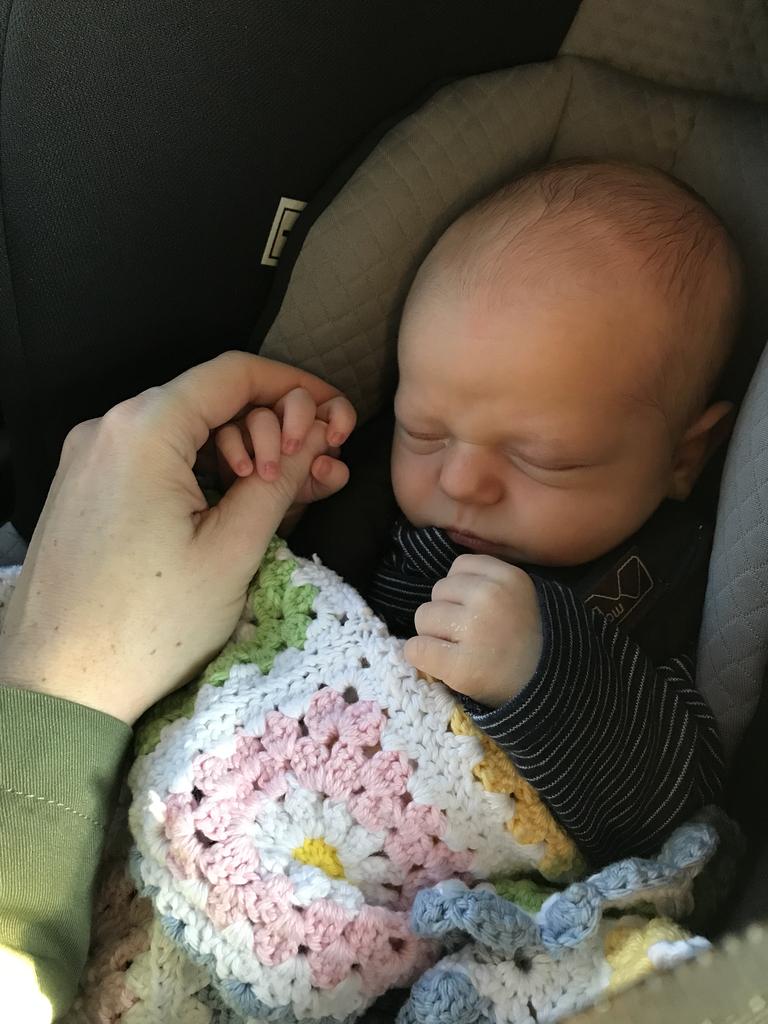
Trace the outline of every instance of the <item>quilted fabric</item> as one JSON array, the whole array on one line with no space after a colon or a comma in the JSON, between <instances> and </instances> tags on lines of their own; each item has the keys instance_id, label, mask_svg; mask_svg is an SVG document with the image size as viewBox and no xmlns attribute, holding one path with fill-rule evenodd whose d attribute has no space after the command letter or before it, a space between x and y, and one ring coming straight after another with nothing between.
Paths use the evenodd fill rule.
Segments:
<instances>
[{"instance_id":1,"label":"quilted fabric","mask_svg":"<svg viewBox=\"0 0 768 1024\"><path fill-rule=\"evenodd\" d=\"M758 100L768 99L768 8L763 0L647 0L640 4L633 0L583 0L561 48L561 53L590 57L665 84Z\"/></svg>"},{"instance_id":2,"label":"quilted fabric","mask_svg":"<svg viewBox=\"0 0 768 1024\"><path fill-rule=\"evenodd\" d=\"M768 626L768 351L761 360L746 398L730 446L724 476L701 635L698 670L699 684L713 708L727 746L732 750L748 724L756 707L766 669L766 641Z\"/></svg>"},{"instance_id":3,"label":"quilted fabric","mask_svg":"<svg viewBox=\"0 0 768 1024\"><path fill-rule=\"evenodd\" d=\"M585 59L562 57L553 62L474 77L450 85L388 133L315 222L298 257L284 301L262 347L263 354L289 360L322 375L347 391L364 421L381 409L394 381L397 324L402 303L417 266L446 225L484 193L521 170L550 158L580 155L621 157L655 164L687 180L707 198L729 224L747 258L754 297L744 340L744 361L751 372L763 343L759 325L767 322L768 298L758 286L768 268L767 226L763 169L768 117L762 106L666 88Z\"/></svg>"},{"instance_id":4,"label":"quilted fabric","mask_svg":"<svg viewBox=\"0 0 768 1024\"><path fill-rule=\"evenodd\" d=\"M571 74L557 63L521 68L474 77L444 88L426 105L391 130L314 224L297 259L286 297L260 351L265 355L285 359L319 374L346 391L364 422L382 407L394 382L397 323L408 285L424 255L447 225L468 205L522 167L545 161L567 99Z\"/></svg>"},{"instance_id":5,"label":"quilted fabric","mask_svg":"<svg viewBox=\"0 0 768 1024\"><path fill-rule=\"evenodd\" d=\"M768 113L762 104L670 88L582 58L562 56L549 64L480 76L449 85L387 135L314 224L299 256L283 306L267 337L263 354L286 358L333 381L352 397L364 422L388 399L394 375L394 350L399 310L417 266L443 228L485 191L527 166L567 156L613 157L650 163L676 174L704 195L730 226L748 265L751 301L731 385L735 395L749 379L763 345L768 313L768 294L762 284L768 276L768 209L765 202ZM716 711L727 750L733 749L754 712L768 659L768 578L764 564L768 550L762 500L765 484L759 459L764 386L759 376L746 402L728 462L701 643L698 683ZM754 19L753 45L761 46L762 14Z\"/></svg>"},{"instance_id":6,"label":"quilted fabric","mask_svg":"<svg viewBox=\"0 0 768 1024\"><path fill-rule=\"evenodd\" d=\"M554 62L474 77L448 86L386 136L313 225L300 254L281 309L265 342L263 354L287 359L323 375L347 391L365 421L388 400L394 378L397 324L401 305L417 265L444 228L469 204L511 175L547 159L579 155L621 158L655 164L687 181L713 205L733 231L748 264L750 303L740 352L729 384L733 395L741 395L763 347L768 313L768 212L765 169L768 146L768 110L753 102L672 88L581 57L561 56ZM764 419L768 366L754 381L728 461L702 632L699 685L716 711L727 749L735 747L756 705L768 657L768 577L766 559ZM632 13L643 21L633 26L634 38L648 40L647 20L655 10L657 35L670 24L668 59L680 71L674 82L721 87L732 94L763 95L757 87L768 69L765 7L748 3L700 5L687 22L690 43L710 41L686 63L674 56L672 45L682 47L681 16L660 0ZM619 61L628 5L588 0L567 45L573 50L584 37L584 17L604 16L603 36L596 29L591 52ZM640 66L638 53L648 54L639 44L623 65L650 74L659 69L648 60ZM688 66L701 72L699 79L681 77ZM725 39L717 36L733 23L740 28Z\"/></svg>"}]
</instances>

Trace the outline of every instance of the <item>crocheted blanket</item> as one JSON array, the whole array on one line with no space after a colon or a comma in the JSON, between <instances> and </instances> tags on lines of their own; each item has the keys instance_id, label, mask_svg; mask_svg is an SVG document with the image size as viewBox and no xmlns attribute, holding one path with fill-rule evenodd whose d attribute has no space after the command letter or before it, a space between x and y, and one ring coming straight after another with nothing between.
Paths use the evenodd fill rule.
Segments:
<instances>
[{"instance_id":1,"label":"crocheted blanket","mask_svg":"<svg viewBox=\"0 0 768 1024\"><path fill-rule=\"evenodd\" d=\"M244 614L229 644L200 678L153 709L137 731L136 759L129 776L131 848L120 815L110 842L94 923L91 955L70 1022L219 1024L353 1021L390 988L413 986L399 1017L401 1024L547 1022L592 1002L603 992L705 946L680 924L693 909L693 885L719 844L716 824L703 818L677 829L653 860L627 859L586 878L578 850L502 752L473 725L445 686L419 677L402 656L402 642L390 636L357 593L321 564L300 559L275 540L249 592Z\"/></svg>"}]
</instances>

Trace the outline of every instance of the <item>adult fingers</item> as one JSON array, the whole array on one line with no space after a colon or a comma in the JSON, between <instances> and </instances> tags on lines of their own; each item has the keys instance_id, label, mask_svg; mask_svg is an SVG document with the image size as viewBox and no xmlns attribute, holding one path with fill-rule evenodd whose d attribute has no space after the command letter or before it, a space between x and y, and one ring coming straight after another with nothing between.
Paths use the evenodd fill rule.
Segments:
<instances>
[{"instance_id":1,"label":"adult fingers","mask_svg":"<svg viewBox=\"0 0 768 1024\"><path fill-rule=\"evenodd\" d=\"M342 395L338 395L318 407L316 417L328 423L328 443L334 447L339 447L344 443L355 428L357 416L355 409L346 397Z\"/></svg>"},{"instance_id":2,"label":"adult fingers","mask_svg":"<svg viewBox=\"0 0 768 1024\"><path fill-rule=\"evenodd\" d=\"M348 482L350 474L349 469L344 463L325 454L317 457L311 467L310 485L311 491L311 500L322 500L340 491Z\"/></svg>"},{"instance_id":3,"label":"adult fingers","mask_svg":"<svg viewBox=\"0 0 768 1024\"><path fill-rule=\"evenodd\" d=\"M235 417L251 405L273 405L295 387L303 387L319 406L340 394L337 389L311 374L297 368L244 352L230 351L188 370L161 387L152 389L140 396L151 410L150 427L162 436L169 434L190 465L194 464L196 452L205 442L209 433Z\"/></svg>"}]
</instances>

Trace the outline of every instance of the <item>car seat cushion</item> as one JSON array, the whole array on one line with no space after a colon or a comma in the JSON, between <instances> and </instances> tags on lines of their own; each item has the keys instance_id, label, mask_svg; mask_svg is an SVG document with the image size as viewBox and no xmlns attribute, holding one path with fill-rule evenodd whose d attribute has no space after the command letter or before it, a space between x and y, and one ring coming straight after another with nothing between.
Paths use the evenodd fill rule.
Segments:
<instances>
[{"instance_id":1,"label":"car seat cushion","mask_svg":"<svg viewBox=\"0 0 768 1024\"><path fill-rule=\"evenodd\" d=\"M762 349L768 317L768 290L759 288L768 268L768 209L765 202L765 141L768 136L768 110L757 103L659 84L583 57L564 55L552 62L476 76L448 85L388 133L312 224L296 261L282 303L262 345L263 354L292 362L322 375L347 392L364 422L389 404L395 383L397 326L404 298L418 265L444 229L471 203L513 176L550 159L583 156L650 163L682 178L708 200L732 231L746 260L750 300L738 350L723 384L722 397L741 398ZM753 425L759 420L765 370L761 366L746 400L727 467L702 630L698 685L716 711L727 750L735 747L756 705L768 656L768 601L768 570L753 567L755 548L763 538L757 518L764 486L750 467ZM753 546L741 532L750 529Z\"/></svg>"},{"instance_id":2,"label":"car seat cushion","mask_svg":"<svg viewBox=\"0 0 768 1024\"><path fill-rule=\"evenodd\" d=\"M768 97L768 7L759 0L646 0L642 5L630 0L583 0L561 48L561 53L588 57L664 84L742 98L765 101Z\"/></svg>"}]
</instances>

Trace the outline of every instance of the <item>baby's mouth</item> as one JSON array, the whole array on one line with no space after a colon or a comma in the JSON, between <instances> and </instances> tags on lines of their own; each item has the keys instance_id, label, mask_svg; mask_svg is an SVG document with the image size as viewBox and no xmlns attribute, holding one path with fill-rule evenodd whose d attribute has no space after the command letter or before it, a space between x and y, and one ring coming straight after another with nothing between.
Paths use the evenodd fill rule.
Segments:
<instances>
[{"instance_id":1,"label":"baby's mouth","mask_svg":"<svg viewBox=\"0 0 768 1024\"><path fill-rule=\"evenodd\" d=\"M498 546L474 534L448 529L446 533L453 543L471 550L486 551L496 549Z\"/></svg>"}]
</instances>

